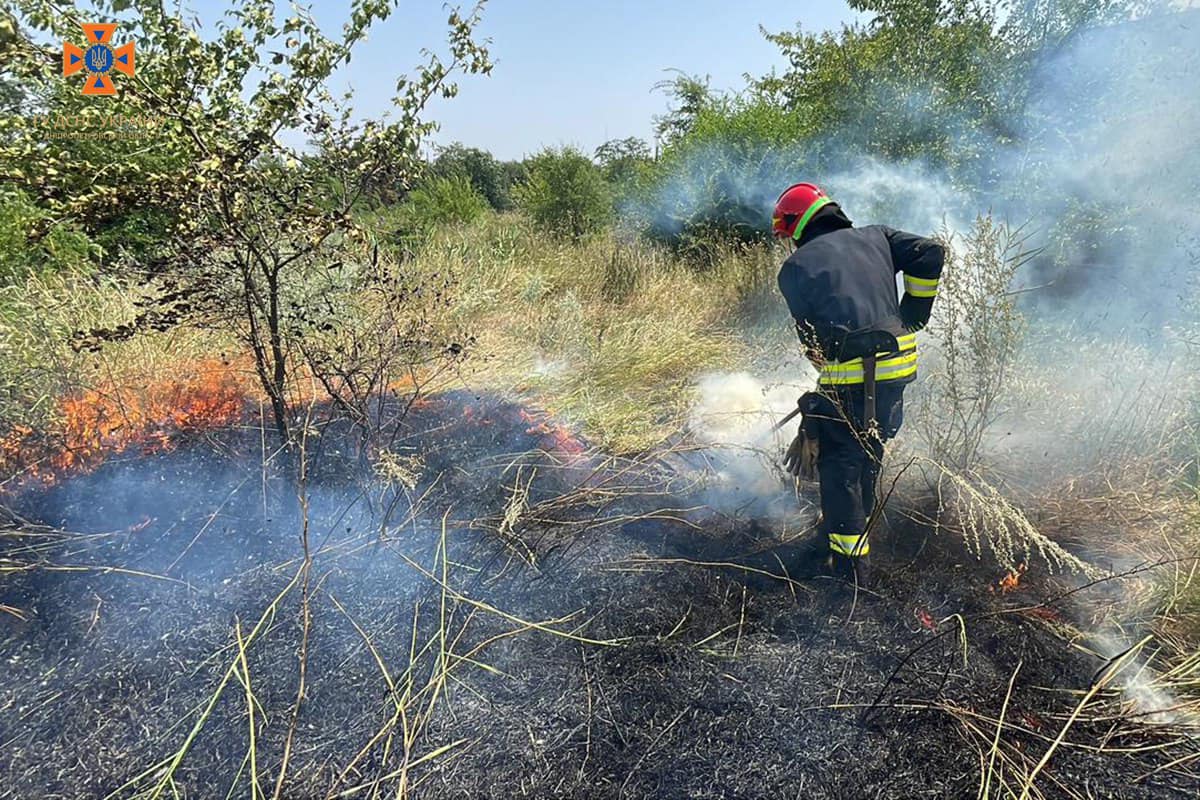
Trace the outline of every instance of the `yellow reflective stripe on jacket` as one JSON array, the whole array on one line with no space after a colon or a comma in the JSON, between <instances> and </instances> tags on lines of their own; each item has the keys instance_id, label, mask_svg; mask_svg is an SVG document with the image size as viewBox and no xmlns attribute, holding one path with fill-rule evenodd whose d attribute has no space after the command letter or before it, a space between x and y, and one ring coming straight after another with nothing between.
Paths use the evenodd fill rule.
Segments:
<instances>
[{"instance_id":1,"label":"yellow reflective stripe on jacket","mask_svg":"<svg viewBox=\"0 0 1200 800\"><path fill-rule=\"evenodd\" d=\"M913 297L927 298L936 296L939 280L914 277L904 274L904 280L905 292Z\"/></svg>"},{"instance_id":2,"label":"yellow reflective stripe on jacket","mask_svg":"<svg viewBox=\"0 0 1200 800\"><path fill-rule=\"evenodd\" d=\"M880 382L899 379L914 375L917 370L917 353L913 353L900 357L877 361L875 379ZM830 365L823 370L820 379L820 383L826 385L847 385L860 384L864 382L864 371L862 365L859 364L849 369L840 369L845 365ZM835 366L839 369L830 369Z\"/></svg>"},{"instance_id":3,"label":"yellow reflective stripe on jacket","mask_svg":"<svg viewBox=\"0 0 1200 800\"><path fill-rule=\"evenodd\" d=\"M891 357L880 357L890 355L885 353L877 356L875 375L877 381L895 380L915 375L917 368L916 334L906 334L898 337L899 354ZM829 362L822 369L819 382L824 385L851 385L864 383L864 369L862 359L858 358L843 362Z\"/></svg>"},{"instance_id":4,"label":"yellow reflective stripe on jacket","mask_svg":"<svg viewBox=\"0 0 1200 800\"><path fill-rule=\"evenodd\" d=\"M836 553L849 556L864 556L869 554L869 544L868 537L864 535L851 535L830 533L828 536L831 550Z\"/></svg>"}]
</instances>

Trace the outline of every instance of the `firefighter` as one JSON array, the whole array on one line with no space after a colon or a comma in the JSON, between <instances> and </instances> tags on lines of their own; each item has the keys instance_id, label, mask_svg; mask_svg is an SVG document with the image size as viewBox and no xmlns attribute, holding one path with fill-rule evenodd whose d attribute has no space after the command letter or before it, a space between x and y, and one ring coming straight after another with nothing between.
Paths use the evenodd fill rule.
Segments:
<instances>
[{"instance_id":1,"label":"firefighter","mask_svg":"<svg viewBox=\"0 0 1200 800\"><path fill-rule=\"evenodd\" d=\"M877 225L856 229L840 208L817 186L803 182L787 188L778 198L773 215L773 233L791 240L794 249L779 271L778 284L795 322L804 352L819 372L818 388L800 398L803 422L785 457L785 466L793 476L814 470L820 482L822 559L837 574L865 584L869 579L869 521L873 519L877 497L876 486L886 441L895 435L903 422L903 388L915 379L917 368L916 332L928 324L946 251L937 241ZM897 276L903 274L904 297L899 297Z\"/></svg>"}]
</instances>

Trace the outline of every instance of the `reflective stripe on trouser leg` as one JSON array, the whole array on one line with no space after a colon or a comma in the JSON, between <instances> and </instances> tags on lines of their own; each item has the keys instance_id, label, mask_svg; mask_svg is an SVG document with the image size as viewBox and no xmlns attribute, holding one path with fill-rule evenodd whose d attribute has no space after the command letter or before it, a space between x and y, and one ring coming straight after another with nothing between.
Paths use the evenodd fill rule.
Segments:
<instances>
[{"instance_id":1,"label":"reflective stripe on trouser leg","mask_svg":"<svg viewBox=\"0 0 1200 800\"><path fill-rule=\"evenodd\" d=\"M831 550L835 553L854 557L869 555L869 541L867 535L854 535L830 533L828 536Z\"/></svg>"}]
</instances>

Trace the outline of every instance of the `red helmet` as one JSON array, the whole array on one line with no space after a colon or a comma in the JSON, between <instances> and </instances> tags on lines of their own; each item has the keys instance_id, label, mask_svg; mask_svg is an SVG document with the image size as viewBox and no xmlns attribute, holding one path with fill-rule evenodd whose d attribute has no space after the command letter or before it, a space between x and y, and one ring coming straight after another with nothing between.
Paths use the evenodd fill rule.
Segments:
<instances>
[{"instance_id":1,"label":"red helmet","mask_svg":"<svg viewBox=\"0 0 1200 800\"><path fill-rule=\"evenodd\" d=\"M790 237L798 240L807 224L819 209L833 201L818 187L808 183L797 183L786 189L779 197L776 203L772 219L772 229L776 237Z\"/></svg>"}]
</instances>

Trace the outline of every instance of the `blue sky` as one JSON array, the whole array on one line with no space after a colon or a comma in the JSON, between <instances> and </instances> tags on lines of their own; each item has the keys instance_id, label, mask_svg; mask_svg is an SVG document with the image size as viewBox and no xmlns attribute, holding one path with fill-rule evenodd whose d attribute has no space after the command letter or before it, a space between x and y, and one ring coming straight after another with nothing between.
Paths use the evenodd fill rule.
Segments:
<instances>
[{"instance_id":1,"label":"blue sky","mask_svg":"<svg viewBox=\"0 0 1200 800\"><path fill-rule=\"evenodd\" d=\"M776 48L761 37L759 24L775 31L792 28L799 21L807 31L835 28L854 16L843 0L786 3L758 0L491 0L484 9L480 35L490 38L496 66L492 76L460 80L461 94L453 100L435 102L429 115L441 124L436 143L460 142L490 150L500 158L517 158L548 145L574 144L590 151L607 139L628 136L652 138L652 117L666 110L667 96L651 90L672 68L711 76L714 88L740 88L744 72L758 76L783 63ZM368 117L389 109L396 76L412 67L422 46L442 49L446 9L440 0L402 0L396 13L373 31L340 79L354 90L356 111ZM346 16L347 0L323 0L313 3L315 15L327 30L337 30ZM189 4L207 29L216 21L225 5L211 0L192 0Z\"/></svg>"}]
</instances>

